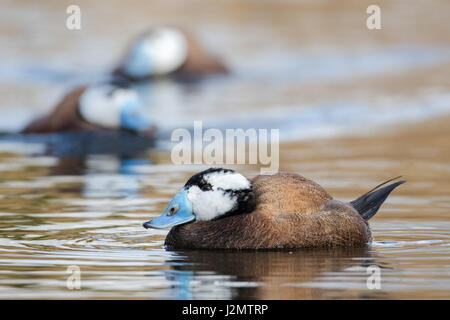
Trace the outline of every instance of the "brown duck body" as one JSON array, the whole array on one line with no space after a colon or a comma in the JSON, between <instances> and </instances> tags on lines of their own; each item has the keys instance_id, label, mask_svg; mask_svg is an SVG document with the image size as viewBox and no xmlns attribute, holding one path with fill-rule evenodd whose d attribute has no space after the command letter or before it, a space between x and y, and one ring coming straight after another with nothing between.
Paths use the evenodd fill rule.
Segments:
<instances>
[{"instance_id":1,"label":"brown duck body","mask_svg":"<svg viewBox=\"0 0 450 320\"><path fill-rule=\"evenodd\" d=\"M89 123L82 119L79 113L79 101L80 97L87 88L84 86L75 89L66 94L61 101L56 106L52 112L29 123L21 132L22 134L41 133L51 133L65 131L94 130L98 129L98 127Z\"/></svg>"},{"instance_id":2,"label":"brown duck body","mask_svg":"<svg viewBox=\"0 0 450 320\"><path fill-rule=\"evenodd\" d=\"M188 51L187 58L185 62L175 73L182 76L200 76L216 74L227 74L228 70L226 66L220 61L220 59L208 53L200 44L194 36L185 30L182 30L187 40L188 44Z\"/></svg>"},{"instance_id":3,"label":"brown duck body","mask_svg":"<svg viewBox=\"0 0 450 320\"><path fill-rule=\"evenodd\" d=\"M289 249L315 247L362 246L371 241L371 233L368 223L350 204L335 200L318 184L297 174L285 173L279 173L274 175L262 175L255 177L252 181L253 188L256 198L256 208L252 213L234 215L210 221L200 221L177 226L171 229L166 239L165 245L170 249L190 248L207 249Z\"/></svg>"}]
</instances>

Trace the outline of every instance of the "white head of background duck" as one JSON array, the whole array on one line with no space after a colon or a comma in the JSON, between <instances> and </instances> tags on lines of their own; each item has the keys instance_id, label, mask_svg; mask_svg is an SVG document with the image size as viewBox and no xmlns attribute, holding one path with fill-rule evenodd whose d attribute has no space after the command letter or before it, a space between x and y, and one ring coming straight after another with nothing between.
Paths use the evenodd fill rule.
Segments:
<instances>
[{"instance_id":1,"label":"white head of background duck","mask_svg":"<svg viewBox=\"0 0 450 320\"><path fill-rule=\"evenodd\" d=\"M348 247L363 246L372 241L371 231L367 221L376 213L391 191L406 181L400 181L377 190L381 185L353 201L348 203L333 199L320 185L297 174L289 173L280 173L273 175L260 175L250 180L232 170L217 168L212 168L192 176L176 196L170 202L162 215L145 223L144 228L171 228L166 238L165 244L168 249L289 249L319 247Z\"/></svg>"},{"instance_id":2,"label":"white head of background duck","mask_svg":"<svg viewBox=\"0 0 450 320\"><path fill-rule=\"evenodd\" d=\"M115 75L121 76L133 81L137 81L169 75L192 77L202 76L210 74L222 74L227 73L227 69L219 59L209 54L197 41L194 37L184 30L174 27L155 27L145 32L133 42L126 52L125 55L114 72Z\"/></svg>"}]
</instances>

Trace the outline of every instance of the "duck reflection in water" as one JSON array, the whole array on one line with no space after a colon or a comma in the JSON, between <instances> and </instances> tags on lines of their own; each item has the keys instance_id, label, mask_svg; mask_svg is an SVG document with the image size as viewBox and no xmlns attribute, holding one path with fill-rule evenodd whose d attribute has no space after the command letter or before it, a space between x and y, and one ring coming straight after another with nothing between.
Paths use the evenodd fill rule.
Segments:
<instances>
[{"instance_id":1,"label":"duck reflection in water","mask_svg":"<svg viewBox=\"0 0 450 320\"><path fill-rule=\"evenodd\" d=\"M55 176L67 175L74 176L83 176L83 183L79 184L73 184L69 187L65 186L59 188L58 191L64 193L77 193L81 195L85 198L111 197L130 198L139 198L141 189L141 175L134 169L153 164L152 158L137 157L133 158L125 157L120 157L116 155L88 155L82 158L59 158L56 166L51 168L50 175Z\"/></svg>"},{"instance_id":2,"label":"duck reflection in water","mask_svg":"<svg viewBox=\"0 0 450 320\"><path fill-rule=\"evenodd\" d=\"M366 285L367 276L366 269L369 265L380 265L372 255L370 247L353 247L355 248L315 249L306 249L291 251L233 251L189 250L175 252L182 258L170 261L171 270L165 272L167 280L178 283L168 294L175 299L319 299L339 299L339 295L342 290L346 290L346 298L386 298L386 292L378 290L369 290Z\"/></svg>"},{"instance_id":3,"label":"duck reflection in water","mask_svg":"<svg viewBox=\"0 0 450 320\"><path fill-rule=\"evenodd\" d=\"M156 160L152 151L156 140L124 131L119 132L75 132L51 134L43 134L25 137L27 141L44 143L46 147L44 154L57 158L56 164L50 167L49 176L83 176L82 183L73 183L58 187L58 191L62 193L77 193L87 198L94 197L139 197L141 188L140 175L135 168L154 164Z\"/></svg>"}]
</instances>

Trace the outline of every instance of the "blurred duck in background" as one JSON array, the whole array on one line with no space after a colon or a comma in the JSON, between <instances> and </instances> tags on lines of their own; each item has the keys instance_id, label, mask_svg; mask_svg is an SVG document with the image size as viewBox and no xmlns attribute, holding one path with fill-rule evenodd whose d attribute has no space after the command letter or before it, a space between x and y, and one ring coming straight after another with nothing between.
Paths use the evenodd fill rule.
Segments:
<instances>
[{"instance_id":1,"label":"blurred duck in background","mask_svg":"<svg viewBox=\"0 0 450 320\"><path fill-rule=\"evenodd\" d=\"M179 28L171 27L155 27L146 31L133 42L126 52L123 58L112 74L124 77L132 81L146 80L169 75L190 78L194 78L214 74L225 74L229 71L219 59L209 54L197 41L191 34Z\"/></svg>"},{"instance_id":2,"label":"blurred duck in background","mask_svg":"<svg viewBox=\"0 0 450 320\"><path fill-rule=\"evenodd\" d=\"M137 94L130 86L132 82L143 80L150 80L165 76L175 76L190 79L212 74L227 74L227 68L216 58L208 54L190 34L180 28L170 27L154 27L141 35L130 47L109 80L103 83L75 88L63 97L51 113L33 121L20 132L24 134L37 133L50 133L71 131L125 130L147 135L153 136L157 129L146 116Z\"/></svg>"},{"instance_id":3,"label":"blurred duck in background","mask_svg":"<svg viewBox=\"0 0 450 320\"><path fill-rule=\"evenodd\" d=\"M123 130L146 135L153 135L155 131L155 127L148 118L136 92L132 89L127 87L108 82L109 83L101 83L89 86L84 86L76 88L64 96L51 113L44 116L33 121L24 128L21 133L25 134L38 133L51 133L69 131L114 131Z\"/></svg>"}]
</instances>

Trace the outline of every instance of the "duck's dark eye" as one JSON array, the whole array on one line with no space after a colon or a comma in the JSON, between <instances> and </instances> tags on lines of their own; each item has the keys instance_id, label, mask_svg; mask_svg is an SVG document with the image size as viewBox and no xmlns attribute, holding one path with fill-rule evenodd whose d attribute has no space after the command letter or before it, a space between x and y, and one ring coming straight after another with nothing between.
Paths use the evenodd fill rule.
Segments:
<instances>
[{"instance_id":1,"label":"duck's dark eye","mask_svg":"<svg viewBox=\"0 0 450 320\"><path fill-rule=\"evenodd\" d=\"M178 210L178 206L176 205L174 206L173 206L170 208L168 214L167 212L167 216L171 216L175 214Z\"/></svg>"},{"instance_id":2,"label":"duck's dark eye","mask_svg":"<svg viewBox=\"0 0 450 320\"><path fill-rule=\"evenodd\" d=\"M208 183L207 183L200 185L200 189L203 191L207 191L212 190L212 186Z\"/></svg>"}]
</instances>

